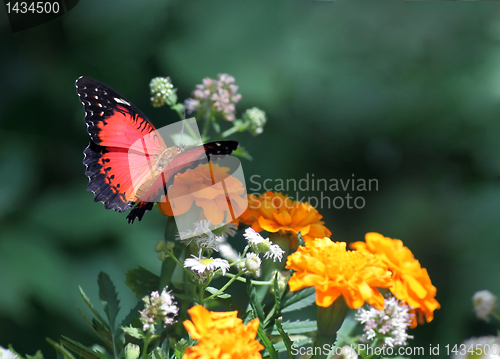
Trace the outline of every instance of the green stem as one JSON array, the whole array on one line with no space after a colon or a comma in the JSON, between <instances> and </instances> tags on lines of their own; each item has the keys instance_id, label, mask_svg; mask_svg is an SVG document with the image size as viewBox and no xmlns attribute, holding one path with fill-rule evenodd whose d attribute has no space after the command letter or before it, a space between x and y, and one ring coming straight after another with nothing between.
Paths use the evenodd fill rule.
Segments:
<instances>
[{"instance_id":1,"label":"green stem","mask_svg":"<svg viewBox=\"0 0 500 359\"><path fill-rule=\"evenodd\" d=\"M171 250L167 251L167 252L169 255L177 265L179 265L187 274L191 275L191 272L186 268L184 266L178 259L175 255L173 251Z\"/></svg>"},{"instance_id":2,"label":"green stem","mask_svg":"<svg viewBox=\"0 0 500 359\"><path fill-rule=\"evenodd\" d=\"M342 295L336 299L334 303L328 307L317 307L317 327L318 325L317 337L314 344L314 354L318 351L323 354L314 355L311 359L322 359L327 357L326 352L322 350L326 344L327 345L334 346L337 336L337 332L340 328L344 320L347 313L347 305ZM316 348L320 348L317 351Z\"/></svg>"},{"instance_id":3,"label":"green stem","mask_svg":"<svg viewBox=\"0 0 500 359\"><path fill-rule=\"evenodd\" d=\"M206 141L210 123L212 121L212 117L211 112L209 116L206 116L203 130L202 135L202 137L201 135L203 141Z\"/></svg>"},{"instance_id":4,"label":"green stem","mask_svg":"<svg viewBox=\"0 0 500 359\"><path fill-rule=\"evenodd\" d=\"M202 306L204 302L204 294L206 287L207 286L200 286L199 289L200 290L199 297L199 302Z\"/></svg>"},{"instance_id":5,"label":"green stem","mask_svg":"<svg viewBox=\"0 0 500 359\"><path fill-rule=\"evenodd\" d=\"M220 294L224 292L224 290L228 288L237 278L243 274L243 272L241 272L236 275L231 275L232 277L219 291L208 297L203 301L202 300L202 304L207 301L211 300L218 296ZM226 275L230 274L231 273L226 273Z\"/></svg>"},{"instance_id":6,"label":"green stem","mask_svg":"<svg viewBox=\"0 0 500 359\"><path fill-rule=\"evenodd\" d=\"M222 138L226 138L231 135L235 133L244 131L245 130L240 127L236 126L234 126L230 128L222 133L220 137Z\"/></svg>"},{"instance_id":7,"label":"green stem","mask_svg":"<svg viewBox=\"0 0 500 359\"><path fill-rule=\"evenodd\" d=\"M497 310L493 310L491 313L491 315L499 321L500 321L500 315L495 311Z\"/></svg>"},{"instance_id":8,"label":"green stem","mask_svg":"<svg viewBox=\"0 0 500 359\"><path fill-rule=\"evenodd\" d=\"M274 280L268 281L261 281L251 280L251 282L253 285L260 286L269 285L273 285ZM246 279L239 276L236 279L236 280L246 283ZM230 273L226 273L226 276L232 277L236 277L236 275Z\"/></svg>"},{"instance_id":9,"label":"green stem","mask_svg":"<svg viewBox=\"0 0 500 359\"><path fill-rule=\"evenodd\" d=\"M142 359L148 359L148 351L147 351L150 340L150 337L149 332L144 339L144 346L142 354Z\"/></svg>"}]
</instances>

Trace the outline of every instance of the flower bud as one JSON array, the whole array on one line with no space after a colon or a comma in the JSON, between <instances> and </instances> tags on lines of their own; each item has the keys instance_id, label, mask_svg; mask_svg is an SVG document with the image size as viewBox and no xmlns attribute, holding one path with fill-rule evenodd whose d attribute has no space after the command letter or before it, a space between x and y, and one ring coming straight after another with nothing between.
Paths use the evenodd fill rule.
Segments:
<instances>
[{"instance_id":1,"label":"flower bud","mask_svg":"<svg viewBox=\"0 0 500 359\"><path fill-rule=\"evenodd\" d=\"M257 254L253 253L247 253L245 263L245 268L251 273L257 277L259 277L260 276L261 260Z\"/></svg>"},{"instance_id":2,"label":"flower bud","mask_svg":"<svg viewBox=\"0 0 500 359\"><path fill-rule=\"evenodd\" d=\"M125 359L136 359L138 358L140 354L140 350L139 346L131 343L128 343L124 350L125 354Z\"/></svg>"},{"instance_id":3,"label":"flower bud","mask_svg":"<svg viewBox=\"0 0 500 359\"><path fill-rule=\"evenodd\" d=\"M489 321L488 317L494 310L496 305L497 297L487 290L483 290L475 293L473 297L473 301L474 309L478 318L485 320L485 321Z\"/></svg>"},{"instance_id":4,"label":"flower bud","mask_svg":"<svg viewBox=\"0 0 500 359\"><path fill-rule=\"evenodd\" d=\"M262 133L264 125L267 121L266 117L265 112L255 107L245 111L243 115L243 119L245 124L247 125L247 129L255 136Z\"/></svg>"}]
</instances>

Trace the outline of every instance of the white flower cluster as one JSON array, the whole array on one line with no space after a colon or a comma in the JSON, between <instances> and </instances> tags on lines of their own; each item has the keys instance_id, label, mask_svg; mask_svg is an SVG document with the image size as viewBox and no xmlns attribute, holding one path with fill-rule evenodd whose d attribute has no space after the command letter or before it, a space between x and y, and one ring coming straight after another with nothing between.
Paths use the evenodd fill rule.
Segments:
<instances>
[{"instance_id":1,"label":"white flower cluster","mask_svg":"<svg viewBox=\"0 0 500 359\"><path fill-rule=\"evenodd\" d=\"M143 330L146 331L150 330L154 333L155 324L163 321L164 326L175 323L177 321L173 318L178 315L179 309L174 301L173 295L168 292L166 286L160 295L158 291L153 291L148 298L148 296L142 297L145 304L144 310L140 311L140 319L143 325Z\"/></svg>"},{"instance_id":2,"label":"white flower cluster","mask_svg":"<svg viewBox=\"0 0 500 359\"><path fill-rule=\"evenodd\" d=\"M399 346L403 346L407 344L407 339L412 339L413 336L408 335L406 331L411 323L413 315L408 312L412 309L407 305L402 303L392 296L385 299L385 306L383 310L377 310L371 307L369 309L359 308L355 317L360 323L365 324L364 331L364 340L370 340L379 339L382 344L390 347Z\"/></svg>"},{"instance_id":3,"label":"white flower cluster","mask_svg":"<svg viewBox=\"0 0 500 359\"><path fill-rule=\"evenodd\" d=\"M264 259L272 258L274 262L281 261L285 251L283 251L279 245L273 244L268 238L264 239L260 234L256 232L253 228L250 227L245 230L244 236L249 244L251 249L257 254L264 253Z\"/></svg>"},{"instance_id":4,"label":"white flower cluster","mask_svg":"<svg viewBox=\"0 0 500 359\"><path fill-rule=\"evenodd\" d=\"M259 109L254 107L254 108L246 110L243 116L243 121L247 128L254 136L262 133L264 125L267 121L266 117L265 112Z\"/></svg>"},{"instance_id":5,"label":"white flower cluster","mask_svg":"<svg viewBox=\"0 0 500 359\"><path fill-rule=\"evenodd\" d=\"M163 78L165 77L156 77L151 80L150 85L151 96L152 94L151 100L154 107L160 107L164 105L168 98L172 95L174 87L169 77Z\"/></svg>"}]
</instances>

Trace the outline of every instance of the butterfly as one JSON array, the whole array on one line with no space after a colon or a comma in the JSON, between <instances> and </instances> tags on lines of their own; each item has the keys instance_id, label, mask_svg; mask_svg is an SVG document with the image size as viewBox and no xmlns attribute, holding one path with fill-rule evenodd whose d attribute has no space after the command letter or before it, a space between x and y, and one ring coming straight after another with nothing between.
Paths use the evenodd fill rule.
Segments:
<instances>
[{"instance_id":1,"label":"butterfly","mask_svg":"<svg viewBox=\"0 0 500 359\"><path fill-rule=\"evenodd\" d=\"M212 142L185 150L183 145L167 147L164 141L148 118L126 99L105 85L88 77L82 76L76 80L77 93L85 111L85 121L91 144L84 150L84 158L83 162L86 167L85 173L89 179L87 190L93 192L95 202L101 201L106 208L121 212L133 207L127 217L129 223L133 223L135 219L141 220L146 211L151 210L154 204L162 194L166 194L176 175L195 168L199 165L211 160L211 156L231 154L238 146L238 141L222 141ZM148 146L141 146L146 140Z\"/></svg>"}]
</instances>

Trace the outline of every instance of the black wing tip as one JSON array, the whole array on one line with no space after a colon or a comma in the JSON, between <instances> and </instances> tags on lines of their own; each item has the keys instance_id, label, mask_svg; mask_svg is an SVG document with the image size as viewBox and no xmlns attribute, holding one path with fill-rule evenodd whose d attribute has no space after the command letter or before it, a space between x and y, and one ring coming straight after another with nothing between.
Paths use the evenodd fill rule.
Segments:
<instances>
[{"instance_id":1,"label":"black wing tip","mask_svg":"<svg viewBox=\"0 0 500 359\"><path fill-rule=\"evenodd\" d=\"M135 221L136 217L139 221L141 221L146 211L148 211L152 209L155 203L151 202L143 202L141 201L134 207L126 217L129 224L131 224Z\"/></svg>"}]
</instances>

